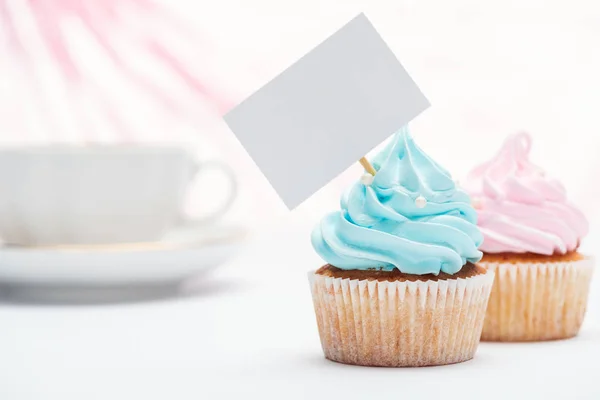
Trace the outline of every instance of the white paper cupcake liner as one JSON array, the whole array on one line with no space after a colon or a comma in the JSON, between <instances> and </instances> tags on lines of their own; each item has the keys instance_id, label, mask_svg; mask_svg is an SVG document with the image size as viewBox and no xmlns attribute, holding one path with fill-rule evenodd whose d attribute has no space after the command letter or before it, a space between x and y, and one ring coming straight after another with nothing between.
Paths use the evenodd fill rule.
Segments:
<instances>
[{"instance_id":1,"label":"white paper cupcake liner","mask_svg":"<svg viewBox=\"0 0 600 400\"><path fill-rule=\"evenodd\" d=\"M372 366L403 367L451 364L468 360L473 357L479 343L487 304L494 276L490 271L474 277L435 281L395 282L368 280L354 280L321 276L311 272L309 277L322 347L326 358L335 361L350 364Z\"/></svg>"},{"instance_id":2,"label":"white paper cupcake liner","mask_svg":"<svg viewBox=\"0 0 600 400\"><path fill-rule=\"evenodd\" d=\"M491 341L537 341L569 338L577 335L583 321L587 304L588 293L594 265L593 259L588 258L580 261L542 263L498 263L482 262L478 264L496 273L496 275L486 315L482 336L482 340Z\"/></svg>"}]
</instances>

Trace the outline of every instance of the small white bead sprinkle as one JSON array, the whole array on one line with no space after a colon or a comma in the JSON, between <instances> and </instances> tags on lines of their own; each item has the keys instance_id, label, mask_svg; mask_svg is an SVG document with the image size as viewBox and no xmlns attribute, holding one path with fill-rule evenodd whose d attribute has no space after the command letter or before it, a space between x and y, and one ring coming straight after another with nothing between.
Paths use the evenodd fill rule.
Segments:
<instances>
[{"instance_id":1,"label":"small white bead sprinkle","mask_svg":"<svg viewBox=\"0 0 600 400\"><path fill-rule=\"evenodd\" d=\"M368 173L366 173L361 176L361 183L366 186L370 186L373 182L374 178L374 176Z\"/></svg>"},{"instance_id":2,"label":"small white bead sprinkle","mask_svg":"<svg viewBox=\"0 0 600 400\"><path fill-rule=\"evenodd\" d=\"M419 195L415 200L415 205L419 208L423 208L426 206L427 202L427 201L423 196Z\"/></svg>"},{"instance_id":3,"label":"small white bead sprinkle","mask_svg":"<svg viewBox=\"0 0 600 400\"><path fill-rule=\"evenodd\" d=\"M479 197L475 197L471 199L471 205L475 208L481 208L482 204L482 200Z\"/></svg>"}]
</instances>

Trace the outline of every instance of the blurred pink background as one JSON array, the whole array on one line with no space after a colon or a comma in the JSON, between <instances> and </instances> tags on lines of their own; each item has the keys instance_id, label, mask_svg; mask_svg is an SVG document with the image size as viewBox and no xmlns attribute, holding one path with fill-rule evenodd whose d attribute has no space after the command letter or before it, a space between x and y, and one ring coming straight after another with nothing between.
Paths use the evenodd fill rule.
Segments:
<instances>
[{"instance_id":1,"label":"blurred pink background","mask_svg":"<svg viewBox=\"0 0 600 400\"><path fill-rule=\"evenodd\" d=\"M563 181L573 198L593 220L598 218L595 205L600 196L594 181L600 168L596 158L600 127L595 108L600 102L600 55L596 49L600 39L600 5L591 1L507 1L490 3L471 0L455 2L369 0L365 1L319 0L288 2L269 0L176 1L153 3L145 0L113 1L39 1L1 0L0 8L19 23L12 31L4 19L0 58L0 142L5 145L56 142L94 143L147 142L174 142L195 148L200 159L224 158L236 169L241 183L240 198L228 218L261 227L289 218L313 223L323 212L337 206L340 190L361 172L356 164L290 215L219 117L225 110L255 90L358 13L364 10L432 103L432 107L413 122L412 129L420 145L461 179L472 165L493 155L506 134L527 129L534 137L533 160ZM190 201L191 209L219 199L205 199L200 187ZM26 52L19 55L14 36L15 31ZM60 19L62 32L55 31L49 24ZM74 12L87 15L86 19L75 18ZM37 33L45 28L44 39ZM210 185L221 185L216 178Z\"/></svg>"}]
</instances>

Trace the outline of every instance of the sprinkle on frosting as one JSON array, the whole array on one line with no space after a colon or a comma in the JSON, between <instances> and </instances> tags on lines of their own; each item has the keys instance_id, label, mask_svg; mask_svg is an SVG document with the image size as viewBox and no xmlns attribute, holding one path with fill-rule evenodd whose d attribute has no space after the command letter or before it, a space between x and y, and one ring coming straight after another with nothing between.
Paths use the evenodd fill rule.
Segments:
<instances>
[{"instance_id":1,"label":"sprinkle on frosting","mask_svg":"<svg viewBox=\"0 0 600 400\"><path fill-rule=\"evenodd\" d=\"M529 154L531 146L531 138L526 132L508 136L500 150L493 159L473 169L464 185L471 195L478 214L478 223L485 239L480 249L486 253L533 253L542 255L563 254L576 250L582 238L588 233L588 223L581 211L568 201L564 187L556 180L550 177L540 168L529 161Z\"/></svg>"},{"instance_id":2,"label":"sprinkle on frosting","mask_svg":"<svg viewBox=\"0 0 600 400\"><path fill-rule=\"evenodd\" d=\"M455 274L468 262L478 262L482 254L477 248L482 243L482 236L476 225L476 212L471 206L469 196L456 186L450 174L422 151L405 128L396 134L388 145L372 162L377 172L371 184L367 186L360 181L351 186L341 199L341 211L330 213L321 220L312 233L312 245L325 261L338 268L348 270L366 270L373 269L390 271L395 268L404 273L417 275L446 273Z\"/></svg>"},{"instance_id":3,"label":"sprinkle on frosting","mask_svg":"<svg viewBox=\"0 0 600 400\"><path fill-rule=\"evenodd\" d=\"M374 176L368 173L366 173L361 176L361 183L366 186L370 186L373 182L374 180Z\"/></svg>"}]
</instances>

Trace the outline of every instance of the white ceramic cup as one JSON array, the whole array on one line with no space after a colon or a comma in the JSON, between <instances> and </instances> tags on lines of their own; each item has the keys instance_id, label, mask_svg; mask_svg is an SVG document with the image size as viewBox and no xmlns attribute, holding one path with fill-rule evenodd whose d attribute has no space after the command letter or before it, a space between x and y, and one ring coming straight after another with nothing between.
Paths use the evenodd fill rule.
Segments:
<instances>
[{"instance_id":1,"label":"white ceramic cup","mask_svg":"<svg viewBox=\"0 0 600 400\"><path fill-rule=\"evenodd\" d=\"M0 149L0 237L6 244L32 246L66 244L101 244L156 241L162 238L166 232L180 224L193 222L199 224L218 218L229 208L236 195L237 186L234 175L227 165L216 161L198 162L185 150L177 147L131 146L53 146L34 148L18 148ZM182 212L189 188L197 175L210 169L218 169L229 183L229 193L219 207L200 220L190 221ZM198 197L215 195L214 190L207 188Z\"/></svg>"}]
</instances>

